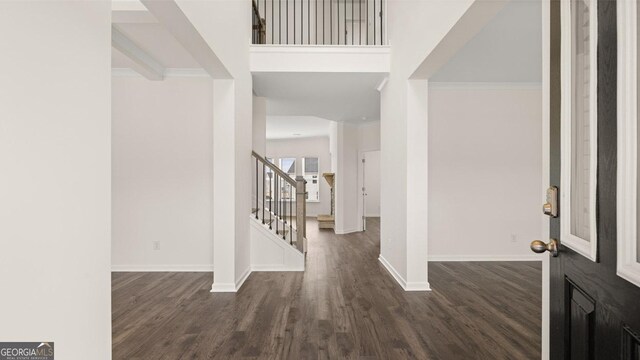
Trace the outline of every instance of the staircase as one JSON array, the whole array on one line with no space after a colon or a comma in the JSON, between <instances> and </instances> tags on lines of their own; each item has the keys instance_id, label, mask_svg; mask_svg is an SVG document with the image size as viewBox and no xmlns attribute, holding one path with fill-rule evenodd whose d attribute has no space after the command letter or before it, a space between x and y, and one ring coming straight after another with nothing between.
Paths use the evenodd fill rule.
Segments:
<instances>
[{"instance_id":1,"label":"staircase","mask_svg":"<svg viewBox=\"0 0 640 360\"><path fill-rule=\"evenodd\" d=\"M253 181L253 188L254 205L251 212L251 218L272 236L294 248L301 253L306 253L306 181L299 175L295 180L286 173L254 151L252 155L255 165Z\"/></svg>"}]
</instances>

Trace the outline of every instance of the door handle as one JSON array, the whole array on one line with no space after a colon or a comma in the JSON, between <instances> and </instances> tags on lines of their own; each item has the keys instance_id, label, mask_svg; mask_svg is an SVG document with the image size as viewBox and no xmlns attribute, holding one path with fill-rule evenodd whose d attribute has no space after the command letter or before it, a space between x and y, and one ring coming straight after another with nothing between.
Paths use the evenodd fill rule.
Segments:
<instances>
[{"instance_id":1,"label":"door handle","mask_svg":"<svg viewBox=\"0 0 640 360\"><path fill-rule=\"evenodd\" d=\"M558 256L559 249L559 244L558 240L551 238L548 244L540 240L535 240L531 242L530 247L533 252L538 253L543 253L546 251L550 252L551 256L556 257Z\"/></svg>"}]
</instances>

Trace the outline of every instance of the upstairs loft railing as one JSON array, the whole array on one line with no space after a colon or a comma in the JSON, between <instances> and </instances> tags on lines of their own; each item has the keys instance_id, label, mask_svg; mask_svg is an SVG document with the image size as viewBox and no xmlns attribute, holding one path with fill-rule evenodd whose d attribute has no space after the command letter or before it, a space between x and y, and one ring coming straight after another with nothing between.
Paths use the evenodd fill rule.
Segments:
<instances>
[{"instance_id":1,"label":"upstairs loft railing","mask_svg":"<svg viewBox=\"0 0 640 360\"><path fill-rule=\"evenodd\" d=\"M265 19L261 18L257 4L255 0L252 0L252 30L253 28L252 35L252 44L262 44L266 43L266 28Z\"/></svg>"},{"instance_id":2,"label":"upstairs loft railing","mask_svg":"<svg viewBox=\"0 0 640 360\"><path fill-rule=\"evenodd\" d=\"M297 176L295 180L288 174L254 151L252 155L255 163L255 170L253 179L255 188L255 196L253 212L255 219L261 222L282 239L306 254L306 182L302 176Z\"/></svg>"},{"instance_id":3,"label":"upstairs loft railing","mask_svg":"<svg viewBox=\"0 0 640 360\"><path fill-rule=\"evenodd\" d=\"M253 44L296 45L349 45L353 46L368 45L385 45L385 30L386 25L384 20L386 0L252 0L253 6Z\"/></svg>"}]
</instances>

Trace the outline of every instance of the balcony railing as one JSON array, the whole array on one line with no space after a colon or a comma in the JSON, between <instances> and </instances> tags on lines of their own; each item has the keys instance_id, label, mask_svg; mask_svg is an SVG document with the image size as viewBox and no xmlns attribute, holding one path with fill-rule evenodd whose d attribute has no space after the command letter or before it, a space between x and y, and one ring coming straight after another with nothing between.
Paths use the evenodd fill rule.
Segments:
<instances>
[{"instance_id":1,"label":"balcony railing","mask_svg":"<svg viewBox=\"0 0 640 360\"><path fill-rule=\"evenodd\" d=\"M384 15L386 0L253 0L253 44L302 45L348 45L352 46L369 45L384 45L386 40Z\"/></svg>"}]
</instances>

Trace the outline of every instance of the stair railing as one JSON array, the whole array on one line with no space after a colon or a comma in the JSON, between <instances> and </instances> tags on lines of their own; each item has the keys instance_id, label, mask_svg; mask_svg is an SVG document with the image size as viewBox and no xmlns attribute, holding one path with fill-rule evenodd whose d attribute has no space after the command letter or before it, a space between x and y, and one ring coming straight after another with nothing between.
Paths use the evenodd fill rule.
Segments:
<instances>
[{"instance_id":1,"label":"stair railing","mask_svg":"<svg viewBox=\"0 0 640 360\"><path fill-rule=\"evenodd\" d=\"M288 174L260 155L253 151L252 156L255 162L255 171L254 175L255 185L255 205L254 212L256 220L261 221L264 225L268 225L270 230L275 230L275 234L281 237L302 252L306 254L306 180L301 176L297 176L295 180Z\"/></svg>"},{"instance_id":2,"label":"stair railing","mask_svg":"<svg viewBox=\"0 0 640 360\"><path fill-rule=\"evenodd\" d=\"M253 8L253 44L288 45L345 45L349 46L386 45L386 4L387 0L252 0Z\"/></svg>"}]
</instances>

